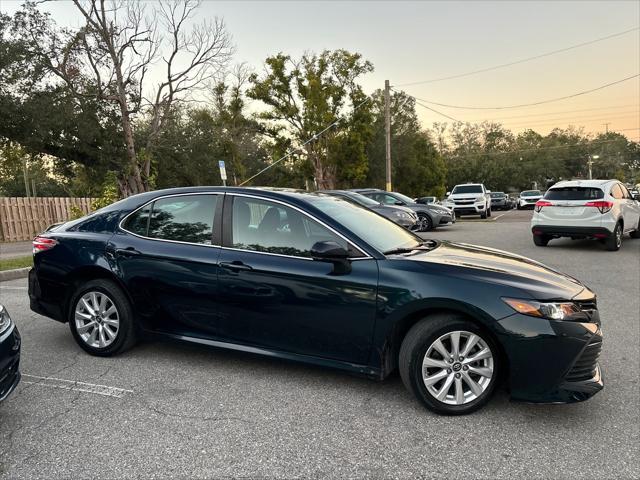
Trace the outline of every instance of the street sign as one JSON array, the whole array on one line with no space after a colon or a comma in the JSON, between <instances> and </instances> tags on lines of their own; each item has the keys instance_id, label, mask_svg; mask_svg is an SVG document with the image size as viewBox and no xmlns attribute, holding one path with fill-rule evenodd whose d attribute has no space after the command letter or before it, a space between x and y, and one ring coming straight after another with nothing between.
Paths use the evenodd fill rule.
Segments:
<instances>
[{"instance_id":1,"label":"street sign","mask_svg":"<svg viewBox=\"0 0 640 480\"><path fill-rule=\"evenodd\" d=\"M223 161L219 161L219 163L220 175L224 185L226 186L226 182L227 178L226 171L225 162Z\"/></svg>"}]
</instances>

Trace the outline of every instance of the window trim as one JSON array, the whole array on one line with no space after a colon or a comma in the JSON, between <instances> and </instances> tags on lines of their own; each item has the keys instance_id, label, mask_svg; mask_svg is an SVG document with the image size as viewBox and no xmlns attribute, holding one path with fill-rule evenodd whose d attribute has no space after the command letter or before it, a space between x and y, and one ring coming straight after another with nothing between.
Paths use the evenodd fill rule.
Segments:
<instances>
[{"instance_id":1,"label":"window trim","mask_svg":"<svg viewBox=\"0 0 640 480\"><path fill-rule=\"evenodd\" d=\"M216 237L216 231L215 227L218 222L216 221L220 214L221 209L221 205L224 201L225 192L194 192L192 193L186 193L172 194L156 197L141 205L121 219L121 220L118 224L118 229L129 234L142 239L179 244L190 245L205 247L221 248L220 244L214 244L214 240ZM152 204L158 200L174 197L193 196L196 195L222 196L222 200L218 199L216 201L216 207L213 212L212 225L214 229L212 233L212 244L206 244L157 238L139 235L124 228L123 224L128 218L147 206ZM151 209L147 225L147 234L151 216L153 209ZM221 239L220 235L217 239Z\"/></svg>"},{"instance_id":2,"label":"window trim","mask_svg":"<svg viewBox=\"0 0 640 480\"><path fill-rule=\"evenodd\" d=\"M227 193L226 198L228 198L225 203L229 201L229 206L233 206L233 201L235 196L253 198L259 200L277 203L296 210L313 221L318 223L345 241L359 251L364 256L358 257L349 257L348 260L355 261L373 259L362 247L355 242L349 239L321 220L317 218L300 208L296 206L281 200L257 195L238 193ZM315 261L313 258L267 252L263 252L255 250L242 249L224 245L226 240L223 235L223 244L219 247L224 250L238 251L252 253L299 259L311 261ZM232 208L229 208L229 217L231 220L228 224L231 242L232 242L232 231L233 213ZM226 214L227 208L224 209Z\"/></svg>"}]
</instances>

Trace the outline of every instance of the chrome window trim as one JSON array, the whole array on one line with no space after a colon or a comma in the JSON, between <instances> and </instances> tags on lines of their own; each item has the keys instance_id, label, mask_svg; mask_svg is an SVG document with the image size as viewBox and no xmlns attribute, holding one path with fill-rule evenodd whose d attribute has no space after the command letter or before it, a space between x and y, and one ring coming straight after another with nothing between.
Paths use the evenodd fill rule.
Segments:
<instances>
[{"instance_id":1,"label":"chrome window trim","mask_svg":"<svg viewBox=\"0 0 640 480\"><path fill-rule=\"evenodd\" d=\"M279 200L261 196L241 193L232 192L226 194L230 196L238 196L252 198L260 200L272 202L280 204L298 211L310 219L318 223L329 230L336 235L344 240L350 245L354 246L363 256L361 257L349 258L350 261L362 260L365 259L372 259L373 257L367 254L365 250L356 243L335 230L335 229L308 213L298 207L286 202ZM249 250L230 247L220 247L227 250L234 250L271 255L309 260L313 261L313 259L309 257L303 257L265 252L261 252L253 250ZM233 211L232 213L232 221L233 219Z\"/></svg>"},{"instance_id":2,"label":"chrome window trim","mask_svg":"<svg viewBox=\"0 0 640 480\"><path fill-rule=\"evenodd\" d=\"M166 198L185 196L204 195L224 195L225 192L196 192L192 193L186 193L172 194L156 197L135 209L124 217L118 224L119 229L129 234L142 239L156 241L180 244L214 248L221 248L221 245L207 244L188 242L175 240L163 239L139 235L124 228L122 225L128 218L147 206L158 200ZM215 224L215 210L213 213L213 219Z\"/></svg>"}]
</instances>

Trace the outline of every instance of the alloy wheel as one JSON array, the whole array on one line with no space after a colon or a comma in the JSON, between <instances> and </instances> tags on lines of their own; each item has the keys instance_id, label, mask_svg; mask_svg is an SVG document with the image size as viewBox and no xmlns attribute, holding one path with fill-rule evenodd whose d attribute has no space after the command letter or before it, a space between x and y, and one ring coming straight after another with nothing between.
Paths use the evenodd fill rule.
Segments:
<instances>
[{"instance_id":1,"label":"alloy wheel","mask_svg":"<svg viewBox=\"0 0 640 480\"><path fill-rule=\"evenodd\" d=\"M109 296L102 292L98 291L91 291L84 294L78 301L76 305L74 318L75 320L75 326L78 336L88 345L95 348L104 348L112 344L116 340L120 325L120 319L118 310L114 302Z\"/></svg>"},{"instance_id":2,"label":"alloy wheel","mask_svg":"<svg viewBox=\"0 0 640 480\"><path fill-rule=\"evenodd\" d=\"M441 336L430 345L424 357L422 367L422 378L427 391L438 401L451 405L462 405L472 402L482 395L488 388L494 376L494 361L492 352L487 343L477 334L466 331L452 331Z\"/></svg>"},{"instance_id":3,"label":"alloy wheel","mask_svg":"<svg viewBox=\"0 0 640 480\"><path fill-rule=\"evenodd\" d=\"M621 247L622 241L622 228L618 225L616 229L615 236L616 234L616 245L619 249Z\"/></svg>"}]
</instances>

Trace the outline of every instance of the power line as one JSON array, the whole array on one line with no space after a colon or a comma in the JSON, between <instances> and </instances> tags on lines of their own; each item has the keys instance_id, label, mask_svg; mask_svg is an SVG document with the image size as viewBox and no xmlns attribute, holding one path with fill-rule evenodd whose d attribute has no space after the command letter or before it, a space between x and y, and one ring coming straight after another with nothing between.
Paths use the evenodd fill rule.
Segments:
<instances>
[{"instance_id":1,"label":"power line","mask_svg":"<svg viewBox=\"0 0 640 480\"><path fill-rule=\"evenodd\" d=\"M279 159L269 165L261 170L257 173L248 179L242 182L239 186L243 186L244 185L263 173L300 150L305 146L311 142L317 139L326 132L335 126L343 120L339 118L324 129L310 138L298 147L292 150ZM353 107L353 111L357 110L361 106L371 100L371 97L367 97L365 100Z\"/></svg>"},{"instance_id":2,"label":"power line","mask_svg":"<svg viewBox=\"0 0 640 480\"><path fill-rule=\"evenodd\" d=\"M445 104L423 99L409 94L411 96L415 99L429 104L449 108L473 110L495 110L519 108L540 105L568 99L595 92L624 82L635 78L640 77L640 74L636 74L631 76L591 89L560 97L526 104L490 107L465 106Z\"/></svg>"},{"instance_id":3,"label":"power line","mask_svg":"<svg viewBox=\"0 0 640 480\"><path fill-rule=\"evenodd\" d=\"M393 86L400 87L409 86L436 82L464 77L495 70L519 64L560 53L610 39L638 30L640 27L636 27L593 40L574 45L560 49L529 57L515 61L464 73L443 77L420 81L412 82L396 85Z\"/></svg>"},{"instance_id":4,"label":"power line","mask_svg":"<svg viewBox=\"0 0 640 480\"><path fill-rule=\"evenodd\" d=\"M423 104L416 99L415 103L435 113L447 118L456 122L465 123L460 120L457 119L439 111L428 106Z\"/></svg>"},{"instance_id":5,"label":"power line","mask_svg":"<svg viewBox=\"0 0 640 480\"><path fill-rule=\"evenodd\" d=\"M569 113L577 113L594 111L601 110L613 110L623 108L625 109L630 108L639 108L640 104L627 104L623 105L615 105L603 107L599 107L584 109L566 110L542 113L528 114L524 115L508 116L497 118L485 119L487 118L477 118L468 121L475 121L479 120L482 121L486 120L491 121L498 121L510 119L517 119L534 117L555 115Z\"/></svg>"}]
</instances>

